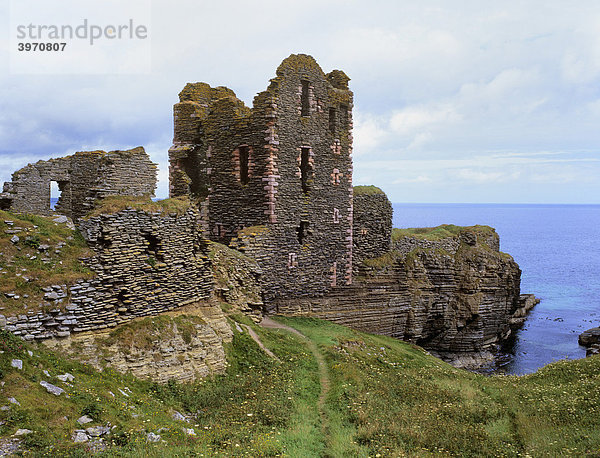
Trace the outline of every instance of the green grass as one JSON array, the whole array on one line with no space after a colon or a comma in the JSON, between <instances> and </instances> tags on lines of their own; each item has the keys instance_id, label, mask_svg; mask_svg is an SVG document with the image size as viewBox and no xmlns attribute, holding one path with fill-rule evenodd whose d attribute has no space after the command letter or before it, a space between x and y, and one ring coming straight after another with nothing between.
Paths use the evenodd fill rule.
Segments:
<instances>
[{"instance_id":1,"label":"green grass","mask_svg":"<svg viewBox=\"0 0 600 458\"><path fill-rule=\"evenodd\" d=\"M385 193L379 188L373 185L366 186L364 185L362 186L354 186L353 189L353 194L356 195L385 195Z\"/></svg>"},{"instance_id":2,"label":"green grass","mask_svg":"<svg viewBox=\"0 0 600 458\"><path fill-rule=\"evenodd\" d=\"M17 215L0 210L0 301L1 313L5 315L20 313L29 310L38 310L44 294L41 288L52 285L73 284L78 280L92 277L93 273L83 265L79 258L88 256L92 254L82 236L78 231L70 229L64 224L58 224L52 221L52 218L26 214ZM16 293L21 297L17 300L8 298L2 293ZM5 231L21 227L21 232L12 234ZM16 244L11 242L12 235L17 235L20 239ZM48 249L42 253L38 249L42 245L49 245ZM9 225L4 221L13 221L13 226Z\"/></svg>"},{"instance_id":3,"label":"green grass","mask_svg":"<svg viewBox=\"0 0 600 458\"><path fill-rule=\"evenodd\" d=\"M190 199L186 196L155 201L148 196L137 197L125 196L109 196L97 201L95 208L84 218L88 218L104 214L113 214L128 208L149 212L154 212L168 214L175 214L180 215L186 212L190 206Z\"/></svg>"},{"instance_id":4,"label":"green grass","mask_svg":"<svg viewBox=\"0 0 600 458\"><path fill-rule=\"evenodd\" d=\"M525 377L502 376L488 377L455 369L417 347L390 338L365 334L320 320L303 318L279 318L311 339L325 359L329 375L329 392L323 408L327 427L322 429L318 401L321 390L316 362L305 340L284 330L265 330L241 316L235 318L253 327L265 345L277 355L279 361L266 356L246 332L234 331L234 339L227 347L229 365L226 373L186 385L174 383L159 385L106 369L102 372L47 351L44 347L27 344L4 332L0 332L0 378L5 384L0 389L0 405L8 404L6 398L13 395L22 405L0 413L0 420L7 423L0 428L0 436L8 437L18 428L28 428L37 432L24 444L33 450L33 456L86 456L85 446L71 444L70 435L77 426L75 421L83 412L100 419L98 424L118 425L107 441L115 444L99 456L290 456L294 457L399 456L598 456L600 448L600 357L555 363ZM70 397L48 395L38 381L47 380L66 389ZM69 372L76 377L71 387L43 374L43 369L54 375ZM192 414L192 424L179 423L171 418L173 410ZM163 443L147 444L145 434L161 428ZM10 368L10 359L17 357L24 360L24 371ZM180 428L193 427L198 436L187 437ZM130 397L121 395L118 389L131 389Z\"/></svg>"},{"instance_id":5,"label":"green grass","mask_svg":"<svg viewBox=\"0 0 600 458\"><path fill-rule=\"evenodd\" d=\"M420 239L432 240L434 241L456 236L461 232L465 230L469 230L478 234L484 234L489 235L494 231L491 227L479 225L464 227L444 224L436 227L416 228L407 228L403 229L395 228L392 231L392 240L398 240L404 237L414 237Z\"/></svg>"}]
</instances>

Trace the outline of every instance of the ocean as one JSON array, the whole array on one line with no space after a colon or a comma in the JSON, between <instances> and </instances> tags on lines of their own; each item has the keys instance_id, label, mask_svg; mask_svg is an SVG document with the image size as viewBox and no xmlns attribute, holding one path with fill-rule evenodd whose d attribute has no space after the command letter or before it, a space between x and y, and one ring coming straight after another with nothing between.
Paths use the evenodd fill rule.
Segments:
<instances>
[{"instance_id":1,"label":"ocean","mask_svg":"<svg viewBox=\"0 0 600 458\"><path fill-rule=\"evenodd\" d=\"M530 314L524 326L517 334L510 363L501 369L504 373L520 375L534 372L539 368L554 361L567 358L572 359L585 357L585 350L578 345L578 335L585 330L600 325L600 205L447 204L394 204L394 226L399 228L436 226L441 224L470 225L480 224L494 227L500 237L501 250L511 254L522 270L521 293L534 293L541 301Z\"/></svg>"}]
</instances>

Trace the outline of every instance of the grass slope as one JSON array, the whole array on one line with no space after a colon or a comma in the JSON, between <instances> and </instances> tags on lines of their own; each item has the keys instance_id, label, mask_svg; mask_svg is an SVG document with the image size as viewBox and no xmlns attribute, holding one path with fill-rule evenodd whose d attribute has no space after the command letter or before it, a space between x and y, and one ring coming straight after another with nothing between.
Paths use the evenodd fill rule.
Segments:
<instances>
[{"instance_id":1,"label":"grass slope","mask_svg":"<svg viewBox=\"0 0 600 458\"><path fill-rule=\"evenodd\" d=\"M66 224L56 223L49 217L25 214L17 215L0 210L0 314L8 316L30 310L39 310L44 296L43 288L53 285L72 284L78 280L92 277L93 273L82 264L79 258L89 256L92 252L79 232L68 228ZM10 240L15 236L19 239L16 243ZM15 298L5 295L12 293L19 297Z\"/></svg>"},{"instance_id":2,"label":"grass slope","mask_svg":"<svg viewBox=\"0 0 600 458\"><path fill-rule=\"evenodd\" d=\"M234 318L254 328L264 345L273 351L280 361L268 357L245 332L234 331L234 339L227 349L230 363L226 374L187 385L170 384L163 386L106 370L98 373L87 366L60 358L35 345L27 345L5 333L0 333L0 405L9 405L11 410L0 410L0 437L8 437L21 427L36 431L25 438L21 447L31 449L34 456L86 456L86 445L74 445L69 438L83 412L95 416L98 424L117 425L105 442L113 445L99 456L283 456L302 457L325 456L521 456L598 455L600 451L600 357L555 363L527 377L487 377L458 370L426 354L422 349L390 338L365 334L320 320L295 318L279 319L307 336L326 361L329 387L324 405L319 405L321 386L316 358L304 339L285 330L260 328L241 315ZM38 383L43 379L65 389L70 397L49 395ZM191 424L172 419L173 410L191 413ZM66 371L76 376L70 387L53 377ZM146 443L146 434L161 429L162 442ZM24 360L23 371L10 367L13 357ZM196 436L187 436L181 428L194 428ZM11 405L6 398L15 397L22 406Z\"/></svg>"}]
</instances>

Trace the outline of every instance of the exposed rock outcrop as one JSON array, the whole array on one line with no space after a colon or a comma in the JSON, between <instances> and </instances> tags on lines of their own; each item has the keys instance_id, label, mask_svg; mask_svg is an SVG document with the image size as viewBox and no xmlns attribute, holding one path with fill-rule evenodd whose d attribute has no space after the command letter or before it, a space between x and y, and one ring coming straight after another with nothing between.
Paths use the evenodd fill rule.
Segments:
<instances>
[{"instance_id":1,"label":"exposed rock outcrop","mask_svg":"<svg viewBox=\"0 0 600 458\"><path fill-rule=\"evenodd\" d=\"M219 307L209 303L200 303L185 307L173 313L137 320L110 330L74 334L65 339L52 339L44 341L45 345L63 352L100 370L109 367L124 373L130 372L139 378L149 378L160 383L165 383L170 380L189 382L213 373L222 373L226 367L224 343L231 341L232 331Z\"/></svg>"},{"instance_id":2,"label":"exposed rock outcrop","mask_svg":"<svg viewBox=\"0 0 600 458\"><path fill-rule=\"evenodd\" d=\"M586 356L590 356L596 354L600 354L600 327L596 327L587 330L580 334L578 339L579 345L586 347Z\"/></svg>"},{"instance_id":3,"label":"exposed rock outcrop","mask_svg":"<svg viewBox=\"0 0 600 458\"><path fill-rule=\"evenodd\" d=\"M353 286L337 289L325 296L317 298L280 300L269 304L269 310L275 313L320 317L364 331L387 335L416 343L428 349L451 353L480 352L511 334L510 321L516 311L520 309L520 269L511 256L498 251L499 239L493 228L476 226L469 228L456 228L456 234L441 240L423 240L416 237L398 238L394 241L395 249L381 257L365 261Z\"/></svg>"}]
</instances>

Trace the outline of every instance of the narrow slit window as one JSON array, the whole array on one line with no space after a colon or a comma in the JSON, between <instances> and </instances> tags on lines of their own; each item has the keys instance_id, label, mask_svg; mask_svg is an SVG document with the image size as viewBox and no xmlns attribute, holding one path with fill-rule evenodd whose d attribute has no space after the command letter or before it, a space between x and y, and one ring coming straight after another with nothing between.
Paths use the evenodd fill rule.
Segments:
<instances>
[{"instance_id":1,"label":"narrow slit window","mask_svg":"<svg viewBox=\"0 0 600 458\"><path fill-rule=\"evenodd\" d=\"M309 184L310 164L309 160L310 156L310 148L304 148L304 146L301 150L301 162L300 166L301 172L301 177L302 191L306 194L309 190Z\"/></svg>"},{"instance_id":2,"label":"narrow slit window","mask_svg":"<svg viewBox=\"0 0 600 458\"><path fill-rule=\"evenodd\" d=\"M249 146L239 146L239 154L240 176L240 181L242 185L246 185L249 180Z\"/></svg>"},{"instance_id":3,"label":"narrow slit window","mask_svg":"<svg viewBox=\"0 0 600 458\"><path fill-rule=\"evenodd\" d=\"M150 257L154 258L155 261L163 262L164 260L163 252L162 252L160 239L156 234L148 233L144 235L147 245L146 250L146 254Z\"/></svg>"},{"instance_id":4,"label":"narrow slit window","mask_svg":"<svg viewBox=\"0 0 600 458\"><path fill-rule=\"evenodd\" d=\"M309 230L310 224L308 221L301 221L299 226L296 229L298 237L298 241L300 245L304 244L306 240L306 237L310 235L311 231Z\"/></svg>"},{"instance_id":5,"label":"narrow slit window","mask_svg":"<svg viewBox=\"0 0 600 458\"><path fill-rule=\"evenodd\" d=\"M346 105L340 105L340 113L342 128L344 129L348 128L348 106Z\"/></svg>"},{"instance_id":6,"label":"narrow slit window","mask_svg":"<svg viewBox=\"0 0 600 458\"><path fill-rule=\"evenodd\" d=\"M336 109L334 108L329 108L329 129L331 133L335 133L336 129L336 125L337 119L336 120L337 114Z\"/></svg>"},{"instance_id":7,"label":"narrow slit window","mask_svg":"<svg viewBox=\"0 0 600 458\"><path fill-rule=\"evenodd\" d=\"M309 116L310 109L309 100L309 88L310 82L306 80L302 80L301 85L302 89L301 90L301 116Z\"/></svg>"}]
</instances>

